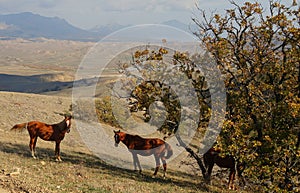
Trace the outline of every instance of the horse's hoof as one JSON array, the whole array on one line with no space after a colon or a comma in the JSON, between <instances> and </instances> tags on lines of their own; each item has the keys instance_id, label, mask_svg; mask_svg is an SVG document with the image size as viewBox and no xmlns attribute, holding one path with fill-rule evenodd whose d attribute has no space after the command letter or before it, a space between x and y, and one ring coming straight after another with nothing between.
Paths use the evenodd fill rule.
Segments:
<instances>
[{"instance_id":1,"label":"horse's hoof","mask_svg":"<svg viewBox=\"0 0 300 193\"><path fill-rule=\"evenodd\" d=\"M54 161L61 162L62 162L62 159L60 158L56 158L56 160Z\"/></svg>"},{"instance_id":2,"label":"horse's hoof","mask_svg":"<svg viewBox=\"0 0 300 193\"><path fill-rule=\"evenodd\" d=\"M152 175L152 179L155 179L157 177L154 175Z\"/></svg>"},{"instance_id":3,"label":"horse's hoof","mask_svg":"<svg viewBox=\"0 0 300 193\"><path fill-rule=\"evenodd\" d=\"M236 190L236 188L234 187L229 187L229 190Z\"/></svg>"},{"instance_id":4,"label":"horse's hoof","mask_svg":"<svg viewBox=\"0 0 300 193\"><path fill-rule=\"evenodd\" d=\"M163 178L165 181L166 177L166 172L164 172L163 174Z\"/></svg>"}]
</instances>

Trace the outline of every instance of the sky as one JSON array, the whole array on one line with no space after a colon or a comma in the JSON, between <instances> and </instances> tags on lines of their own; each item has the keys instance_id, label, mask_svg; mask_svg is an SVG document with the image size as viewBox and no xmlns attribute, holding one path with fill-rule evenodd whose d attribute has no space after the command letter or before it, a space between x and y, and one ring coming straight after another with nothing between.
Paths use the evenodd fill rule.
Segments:
<instances>
[{"instance_id":1,"label":"sky","mask_svg":"<svg viewBox=\"0 0 300 193\"><path fill-rule=\"evenodd\" d=\"M209 12L214 11L221 12L228 8L232 8L228 0L146 0L148 1L142 0L0 0L0 14L5 14L25 12L30 12L42 15L42 16L63 18L71 24L82 29L90 29L96 26L111 24L131 25L150 24L159 23L175 19L190 25L192 22L191 18L195 17L200 12L196 10L196 5L200 8ZM268 0L256 0L264 5L267 5ZM237 3L241 3L246 2L241 0L236 0ZM293 0L282 0L288 2ZM253 3L254 0L247 0Z\"/></svg>"}]
</instances>

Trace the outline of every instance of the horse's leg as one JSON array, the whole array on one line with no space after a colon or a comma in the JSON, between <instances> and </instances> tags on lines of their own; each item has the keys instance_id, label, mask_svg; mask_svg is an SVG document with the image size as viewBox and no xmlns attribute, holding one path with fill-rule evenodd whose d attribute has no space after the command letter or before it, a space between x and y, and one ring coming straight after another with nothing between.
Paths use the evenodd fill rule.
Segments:
<instances>
[{"instance_id":1,"label":"horse's leg","mask_svg":"<svg viewBox=\"0 0 300 193\"><path fill-rule=\"evenodd\" d=\"M214 164L213 160L212 162L208 162L210 163L207 162L207 170L205 177L205 181L208 183L210 183L210 180L212 171Z\"/></svg>"},{"instance_id":2,"label":"horse's leg","mask_svg":"<svg viewBox=\"0 0 300 193\"><path fill-rule=\"evenodd\" d=\"M133 160L134 170L136 171L137 170L137 166L136 162L137 156L136 154L132 153Z\"/></svg>"},{"instance_id":3,"label":"horse's leg","mask_svg":"<svg viewBox=\"0 0 300 193\"><path fill-rule=\"evenodd\" d=\"M155 159L156 163L156 167L154 172L153 177L155 177L157 173L160 166L160 159L158 155L154 154Z\"/></svg>"},{"instance_id":4,"label":"horse's leg","mask_svg":"<svg viewBox=\"0 0 300 193\"><path fill-rule=\"evenodd\" d=\"M55 151L56 161L62 161L60 155L60 141L56 141Z\"/></svg>"},{"instance_id":5,"label":"horse's leg","mask_svg":"<svg viewBox=\"0 0 300 193\"><path fill-rule=\"evenodd\" d=\"M134 170L137 170L137 166L139 169L139 173L143 172L142 171L138 157L136 153L132 153L133 158Z\"/></svg>"},{"instance_id":6,"label":"horse's leg","mask_svg":"<svg viewBox=\"0 0 300 193\"><path fill-rule=\"evenodd\" d=\"M235 175L236 172L234 168L230 168L229 181L228 186L231 191L231 189L234 190L235 189L234 185Z\"/></svg>"},{"instance_id":7,"label":"horse's leg","mask_svg":"<svg viewBox=\"0 0 300 193\"><path fill-rule=\"evenodd\" d=\"M38 158L35 156L35 148L37 140L37 137L30 137L30 141L29 146L31 153L31 154L34 159Z\"/></svg>"},{"instance_id":8,"label":"horse's leg","mask_svg":"<svg viewBox=\"0 0 300 193\"><path fill-rule=\"evenodd\" d=\"M36 150L35 149L38 137L36 137L33 144L33 151L35 155L36 156ZM36 158L37 158L38 157L36 157Z\"/></svg>"},{"instance_id":9,"label":"horse's leg","mask_svg":"<svg viewBox=\"0 0 300 193\"><path fill-rule=\"evenodd\" d=\"M167 166L166 159L164 155L163 157L162 155L161 160L163 164L164 174L163 172L163 177L165 180Z\"/></svg>"},{"instance_id":10,"label":"horse's leg","mask_svg":"<svg viewBox=\"0 0 300 193\"><path fill-rule=\"evenodd\" d=\"M242 163L238 162L237 165L237 173L239 181L239 185L243 187L243 189L246 183L244 178L242 174L245 168L245 163Z\"/></svg>"},{"instance_id":11,"label":"horse's leg","mask_svg":"<svg viewBox=\"0 0 300 193\"><path fill-rule=\"evenodd\" d=\"M204 179L206 183L210 183L210 179L213 167L215 162L214 161L214 155L212 155L208 152L206 153L205 153L203 157L204 163L206 170L204 177Z\"/></svg>"}]
</instances>

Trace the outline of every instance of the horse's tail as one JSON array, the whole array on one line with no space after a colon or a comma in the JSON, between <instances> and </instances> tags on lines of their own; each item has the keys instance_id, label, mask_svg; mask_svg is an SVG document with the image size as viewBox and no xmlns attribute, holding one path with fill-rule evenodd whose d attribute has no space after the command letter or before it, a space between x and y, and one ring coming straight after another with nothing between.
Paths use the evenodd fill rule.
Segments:
<instances>
[{"instance_id":1,"label":"horse's tail","mask_svg":"<svg viewBox=\"0 0 300 193\"><path fill-rule=\"evenodd\" d=\"M16 130L20 131L25 130L23 129L27 128L28 123L27 122L25 123L17 124L12 127L11 130L12 131L13 130L18 131Z\"/></svg>"},{"instance_id":2,"label":"horse's tail","mask_svg":"<svg viewBox=\"0 0 300 193\"><path fill-rule=\"evenodd\" d=\"M168 159L173 155L173 151L171 147L168 143L165 143L165 145L167 152L166 159Z\"/></svg>"}]
</instances>

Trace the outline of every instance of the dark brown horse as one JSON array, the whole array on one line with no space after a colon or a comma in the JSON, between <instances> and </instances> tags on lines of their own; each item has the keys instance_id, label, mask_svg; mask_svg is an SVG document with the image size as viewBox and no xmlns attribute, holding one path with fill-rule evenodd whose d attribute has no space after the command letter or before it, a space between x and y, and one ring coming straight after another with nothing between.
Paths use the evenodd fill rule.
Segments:
<instances>
[{"instance_id":1,"label":"dark brown horse","mask_svg":"<svg viewBox=\"0 0 300 193\"><path fill-rule=\"evenodd\" d=\"M236 164L236 162L233 156L226 155L225 157L222 157L218 154L220 154L220 150L214 149L216 148L211 148L203 155L204 163L206 167L206 171L205 180L207 180L209 183L212 171L214 164L215 164L222 168L229 168L230 170L228 186L229 189L235 189L234 184L235 176L237 170L239 179L243 183L244 185L244 180L242 176L242 172L244 168L244 165L239 163Z\"/></svg>"},{"instance_id":2,"label":"dark brown horse","mask_svg":"<svg viewBox=\"0 0 300 193\"><path fill-rule=\"evenodd\" d=\"M35 152L35 148L37 140L38 136L39 137L44 140L49 141L55 141L56 143L55 148L55 152L56 160L58 161L62 161L60 155L60 144L61 142L64 138L66 133L71 131L70 130L71 124L71 120L72 116L68 115L67 117L66 114L64 120L59 123L50 125L42 122L37 121L33 121L14 125L11 129L12 130L17 130L22 131L23 129L27 129L29 133L30 137L30 141L29 145L31 153L33 158L36 159Z\"/></svg>"},{"instance_id":3,"label":"dark brown horse","mask_svg":"<svg viewBox=\"0 0 300 193\"><path fill-rule=\"evenodd\" d=\"M160 166L160 160L161 160L163 164L164 172L163 177L165 178L167 166L166 159L170 158L173 154L173 150L172 150L170 145L163 140L156 138L143 138L137 135L131 135L126 133L119 130L120 131L114 131L115 146L117 147L120 141L124 143L132 154L133 158L134 169L136 170L138 165L138 167L140 172L142 171L139 160L137 155L147 156L154 155L154 156L156 163L156 167L153 176L154 178L157 173Z\"/></svg>"}]
</instances>

